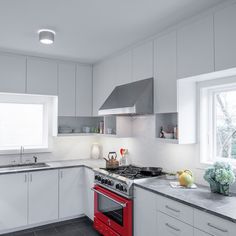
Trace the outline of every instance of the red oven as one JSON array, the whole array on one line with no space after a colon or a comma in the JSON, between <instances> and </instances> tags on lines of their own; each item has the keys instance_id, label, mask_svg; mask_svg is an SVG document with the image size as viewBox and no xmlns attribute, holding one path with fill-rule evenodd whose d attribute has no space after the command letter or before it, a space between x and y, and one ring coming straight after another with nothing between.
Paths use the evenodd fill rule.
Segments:
<instances>
[{"instance_id":1,"label":"red oven","mask_svg":"<svg viewBox=\"0 0 236 236\"><path fill-rule=\"evenodd\" d=\"M94 228L100 233L105 236L132 236L132 211L133 213L132 206L132 200L123 197L96 184L93 189L94 193Z\"/></svg>"}]
</instances>

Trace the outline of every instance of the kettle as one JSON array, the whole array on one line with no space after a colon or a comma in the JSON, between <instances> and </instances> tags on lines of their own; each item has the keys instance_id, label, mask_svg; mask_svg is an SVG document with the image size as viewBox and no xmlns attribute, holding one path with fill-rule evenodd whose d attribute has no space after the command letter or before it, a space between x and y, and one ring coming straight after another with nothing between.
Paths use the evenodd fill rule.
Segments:
<instances>
[{"instance_id":1,"label":"kettle","mask_svg":"<svg viewBox=\"0 0 236 236\"><path fill-rule=\"evenodd\" d=\"M194 182L194 179L192 171L188 170L184 170L176 172L178 173L178 179L181 186L187 187L191 187Z\"/></svg>"}]
</instances>

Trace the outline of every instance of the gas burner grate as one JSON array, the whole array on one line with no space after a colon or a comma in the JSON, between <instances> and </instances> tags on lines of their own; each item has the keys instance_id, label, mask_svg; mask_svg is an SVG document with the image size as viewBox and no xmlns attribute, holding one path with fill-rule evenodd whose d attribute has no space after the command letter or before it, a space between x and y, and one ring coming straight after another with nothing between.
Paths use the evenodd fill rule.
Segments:
<instances>
[{"instance_id":1,"label":"gas burner grate","mask_svg":"<svg viewBox=\"0 0 236 236\"><path fill-rule=\"evenodd\" d=\"M142 174L141 173L141 167L133 166L134 165L131 165L127 166L119 166L119 167L114 169L110 169L102 168L102 169L106 170L110 173L116 174L127 178L130 179L135 180L133 179L138 179L147 177L146 175Z\"/></svg>"}]
</instances>

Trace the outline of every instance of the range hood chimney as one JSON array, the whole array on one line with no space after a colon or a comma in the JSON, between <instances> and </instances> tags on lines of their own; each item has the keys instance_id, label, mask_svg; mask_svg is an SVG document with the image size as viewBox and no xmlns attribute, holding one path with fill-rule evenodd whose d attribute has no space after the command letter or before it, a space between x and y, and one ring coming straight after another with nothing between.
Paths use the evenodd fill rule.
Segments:
<instances>
[{"instance_id":1,"label":"range hood chimney","mask_svg":"<svg viewBox=\"0 0 236 236\"><path fill-rule=\"evenodd\" d=\"M146 79L122 85L115 87L111 94L108 97L104 103L100 108L98 114L101 115L136 115L153 114L153 78L148 78L150 79Z\"/></svg>"}]
</instances>

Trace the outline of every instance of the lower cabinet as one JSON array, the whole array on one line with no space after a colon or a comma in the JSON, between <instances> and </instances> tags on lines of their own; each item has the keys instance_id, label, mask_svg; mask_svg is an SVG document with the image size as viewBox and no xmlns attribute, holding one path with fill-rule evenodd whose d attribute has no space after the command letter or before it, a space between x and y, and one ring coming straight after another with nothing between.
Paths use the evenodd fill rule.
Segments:
<instances>
[{"instance_id":1,"label":"lower cabinet","mask_svg":"<svg viewBox=\"0 0 236 236\"><path fill-rule=\"evenodd\" d=\"M134 236L145 236L150 235L154 236L157 235L156 220L157 211L156 208L156 195L153 193L137 187L135 187L134 190ZM165 234L159 234L161 235L166 236Z\"/></svg>"},{"instance_id":2,"label":"lower cabinet","mask_svg":"<svg viewBox=\"0 0 236 236\"><path fill-rule=\"evenodd\" d=\"M27 185L28 187L27 178L27 173L18 173L16 174L0 175L0 192L1 190L0 199L0 233L9 229L14 228L20 227L22 226L27 225Z\"/></svg>"},{"instance_id":3,"label":"lower cabinet","mask_svg":"<svg viewBox=\"0 0 236 236\"><path fill-rule=\"evenodd\" d=\"M77 167L79 168L70 168L60 169L59 172L59 218L64 218L76 216L80 215L84 213L84 204L83 191L84 193L83 182L84 178L83 177L83 168Z\"/></svg>"},{"instance_id":4,"label":"lower cabinet","mask_svg":"<svg viewBox=\"0 0 236 236\"><path fill-rule=\"evenodd\" d=\"M85 183L84 194L85 206L84 211L85 215L87 215L92 221L94 218L94 193L91 189L94 185L94 171L88 168L84 168L84 185Z\"/></svg>"},{"instance_id":5,"label":"lower cabinet","mask_svg":"<svg viewBox=\"0 0 236 236\"><path fill-rule=\"evenodd\" d=\"M186 224L163 213L159 212L157 214L157 234L155 235L166 236L171 236L175 235L182 236L193 236L193 227Z\"/></svg>"},{"instance_id":6,"label":"lower cabinet","mask_svg":"<svg viewBox=\"0 0 236 236\"><path fill-rule=\"evenodd\" d=\"M28 201L28 224L35 224L54 220L58 219L58 170L48 170L44 171L29 172L29 180Z\"/></svg>"},{"instance_id":7,"label":"lower cabinet","mask_svg":"<svg viewBox=\"0 0 236 236\"><path fill-rule=\"evenodd\" d=\"M194 229L194 236L211 236L211 235L197 229Z\"/></svg>"}]
</instances>

